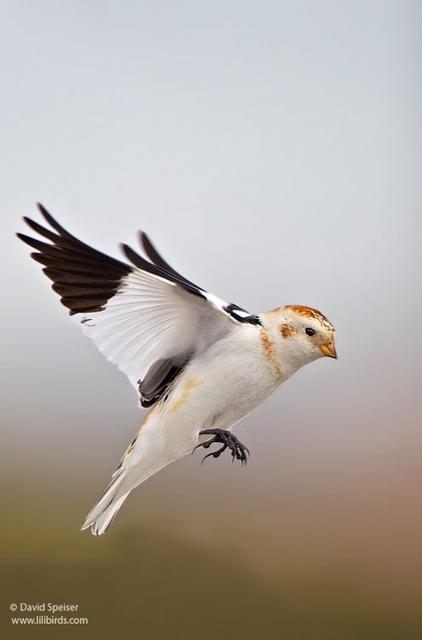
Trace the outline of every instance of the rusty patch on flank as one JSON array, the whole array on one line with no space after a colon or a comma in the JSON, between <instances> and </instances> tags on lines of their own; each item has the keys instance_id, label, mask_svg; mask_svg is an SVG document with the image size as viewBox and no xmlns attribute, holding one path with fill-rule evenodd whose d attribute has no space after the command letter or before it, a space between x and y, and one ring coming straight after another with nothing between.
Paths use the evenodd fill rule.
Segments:
<instances>
[{"instance_id":1,"label":"rusty patch on flank","mask_svg":"<svg viewBox=\"0 0 422 640\"><path fill-rule=\"evenodd\" d=\"M171 413L175 413L180 410L180 408L184 406L187 402L193 390L198 387L202 384L202 380L197 377L192 377L187 380L179 397L173 404L170 409Z\"/></svg>"},{"instance_id":2,"label":"rusty patch on flank","mask_svg":"<svg viewBox=\"0 0 422 640\"><path fill-rule=\"evenodd\" d=\"M286 309L287 308L291 310L295 313L303 316L313 318L319 321L321 325L325 327L329 332L334 332L334 328L327 318L318 310L310 307L299 305L286 305Z\"/></svg>"},{"instance_id":3,"label":"rusty patch on flank","mask_svg":"<svg viewBox=\"0 0 422 640\"><path fill-rule=\"evenodd\" d=\"M266 330L262 328L261 332L261 340L263 347L264 352L264 356L269 363L276 372L278 376L282 376L281 364L279 359L275 351L273 343L270 338Z\"/></svg>"},{"instance_id":4,"label":"rusty patch on flank","mask_svg":"<svg viewBox=\"0 0 422 640\"><path fill-rule=\"evenodd\" d=\"M130 455L132 452L134 448L137 441L137 437L139 436L136 436L132 441L128 447L124 455L125 457Z\"/></svg>"},{"instance_id":5,"label":"rusty patch on flank","mask_svg":"<svg viewBox=\"0 0 422 640\"><path fill-rule=\"evenodd\" d=\"M287 323L283 323L280 330L281 332L282 337L286 339L291 337L293 334L297 333L297 329L292 325Z\"/></svg>"},{"instance_id":6,"label":"rusty patch on flank","mask_svg":"<svg viewBox=\"0 0 422 640\"><path fill-rule=\"evenodd\" d=\"M139 435L142 430L147 427L147 425L151 417L157 412L159 406L157 403L147 414L142 421L139 427L137 435Z\"/></svg>"}]
</instances>

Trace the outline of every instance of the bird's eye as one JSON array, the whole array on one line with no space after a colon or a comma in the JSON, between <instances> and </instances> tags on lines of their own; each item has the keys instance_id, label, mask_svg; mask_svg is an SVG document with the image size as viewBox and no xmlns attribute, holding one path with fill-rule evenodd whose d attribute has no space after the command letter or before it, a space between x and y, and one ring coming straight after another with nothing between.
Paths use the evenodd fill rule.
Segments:
<instances>
[{"instance_id":1,"label":"bird's eye","mask_svg":"<svg viewBox=\"0 0 422 640\"><path fill-rule=\"evenodd\" d=\"M312 336L316 333L314 329L310 327L307 327L305 330L305 331L308 336Z\"/></svg>"}]
</instances>

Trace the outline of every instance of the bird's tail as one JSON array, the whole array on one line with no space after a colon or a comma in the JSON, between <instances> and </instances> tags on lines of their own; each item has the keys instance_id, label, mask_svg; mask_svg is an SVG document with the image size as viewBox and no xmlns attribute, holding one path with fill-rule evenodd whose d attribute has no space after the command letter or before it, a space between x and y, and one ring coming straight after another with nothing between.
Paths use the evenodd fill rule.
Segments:
<instances>
[{"instance_id":1,"label":"bird's tail","mask_svg":"<svg viewBox=\"0 0 422 640\"><path fill-rule=\"evenodd\" d=\"M116 514L131 491L136 487L170 463L191 452L196 442L193 433L186 431L187 435L183 438L177 429L169 430L167 421L162 419L161 415L152 411L146 418L137 435L131 443L125 453L113 476L110 484L98 504L91 510L82 526L82 530L91 527L93 535L101 535L106 532Z\"/></svg>"},{"instance_id":2,"label":"bird's tail","mask_svg":"<svg viewBox=\"0 0 422 640\"><path fill-rule=\"evenodd\" d=\"M92 509L87 516L81 528L81 531L91 527L93 535L103 535L107 530L118 511L129 494L130 490L122 493L121 488L122 481L125 476L124 472L113 479L100 501Z\"/></svg>"}]
</instances>

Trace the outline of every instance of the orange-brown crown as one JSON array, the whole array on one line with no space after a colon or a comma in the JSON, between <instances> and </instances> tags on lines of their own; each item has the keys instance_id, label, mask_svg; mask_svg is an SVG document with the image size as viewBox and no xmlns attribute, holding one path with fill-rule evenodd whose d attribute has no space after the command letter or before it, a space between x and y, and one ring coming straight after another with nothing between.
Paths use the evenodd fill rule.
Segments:
<instances>
[{"instance_id":1,"label":"orange-brown crown","mask_svg":"<svg viewBox=\"0 0 422 640\"><path fill-rule=\"evenodd\" d=\"M330 332L334 332L334 328L328 319L318 310L307 306L297 305L285 305L285 308L289 309L293 312L299 315L306 317L313 318L317 320Z\"/></svg>"}]
</instances>

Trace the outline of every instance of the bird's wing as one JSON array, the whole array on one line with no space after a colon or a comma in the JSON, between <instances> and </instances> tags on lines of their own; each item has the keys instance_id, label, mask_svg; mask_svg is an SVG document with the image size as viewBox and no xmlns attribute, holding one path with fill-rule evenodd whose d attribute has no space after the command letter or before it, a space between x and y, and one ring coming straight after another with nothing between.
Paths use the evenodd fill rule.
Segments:
<instances>
[{"instance_id":1,"label":"bird's wing","mask_svg":"<svg viewBox=\"0 0 422 640\"><path fill-rule=\"evenodd\" d=\"M70 313L106 357L120 368L139 392L143 406L150 406L159 400L177 375L194 355L200 353L239 323L261 324L258 317L233 304L228 304L185 278L171 267L160 255L146 235L141 233L141 243L150 262L126 245L122 245L123 251L132 264L125 263L103 254L77 239L62 227L40 204L40 211L50 228L46 228L28 218L24 218L31 229L50 241L46 242L21 234L17 236L37 251L30 255L44 266L43 271L53 282L52 288L60 295L62 303L68 308Z\"/></svg>"}]
</instances>

